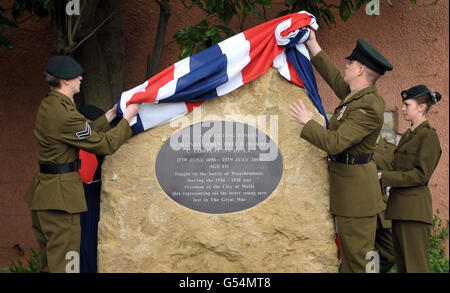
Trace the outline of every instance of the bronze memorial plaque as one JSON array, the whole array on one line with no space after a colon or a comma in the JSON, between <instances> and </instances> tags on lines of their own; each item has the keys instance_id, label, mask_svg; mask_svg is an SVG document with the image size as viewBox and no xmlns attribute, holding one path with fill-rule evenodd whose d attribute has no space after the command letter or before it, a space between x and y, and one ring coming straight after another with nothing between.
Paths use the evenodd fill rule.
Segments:
<instances>
[{"instance_id":1,"label":"bronze memorial plaque","mask_svg":"<svg viewBox=\"0 0 450 293\"><path fill-rule=\"evenodd\" d=\"M157 157L155 166L157 179L160 185L170 198L183 206L196 211L215 214L238 212L255 206L268 198L278 185L282 176L283 166L281 155L276 144L264 133L250 125L237 122L225 121L204 121L184 128L175 133L162 147Z\"/></svg>"}]
</instances>

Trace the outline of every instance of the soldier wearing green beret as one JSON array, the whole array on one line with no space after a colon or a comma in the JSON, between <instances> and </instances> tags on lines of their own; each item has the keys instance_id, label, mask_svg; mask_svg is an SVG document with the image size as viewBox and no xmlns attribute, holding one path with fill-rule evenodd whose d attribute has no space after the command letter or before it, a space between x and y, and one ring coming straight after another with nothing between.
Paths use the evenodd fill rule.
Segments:
<instances>
[{"instance_id":1,"label":"soldier wearing green beret","mask_svg":"<svg viewBox=\"0 0 450 293\"><path fill-rule=\"evenodd\" d=\"M378 177L384 186L391 186L386 212L386 218L392 220L392 226L394 249L398 272L407 272L424 273L430 271L428 247L428 243L433 217L431 192L428 187L428 183L438 163L442 153L437 133L427 120L426 115L432 105L438 102L441 98L440 94L431 90L424 85L418 85L402 92L403 105L402 110L405 120L411 122L411 127L401 138L394 152L392 170L385 169L378 173Z\"/></svg>"},{"instance_id":2,"label":"soldier wearing green beret","mask_svg":"<svg viewBox=\"0 0 450 293\"><path fill-rule=\"evenodd\" d=\"M45 71L45 76L50 88L49 94L40 104L36 117L34 133L37 140L37 152L39 163L39 171L34 177L26 193L24 198L31 210L32 227L39 245L41 258L41 272L57 272L76 271L79 267L80 237L80 213L87 210L82 183L78 170L79 166L78 154L80 148L95 154L108 155L113 154L122 144L132 136L132 132L129 122L138 113L140 104L133 104L128 107L123 119L113 128L108 124L117 116L116 105L104 115L92 123L87 123L86 118L78 112L74 103L73 96L80 91L83 69L75 60L67 56L54 56L48 60Z\"/></svg>"},{"instance_id":3,"label":"soldier wearing green beret","mask_svg":"<svg viewBox=\"0 0 450 293\"><path fill-rule=\"evenodd\" d=\"M380 53L364 40L359 39L351 55L346 58L348 62L342 75L336 66L319 45L312 29L309 39L306 43L312 55L311 62L341 101L330 120L330 129L326 129L312 119L313 114L307 110L300 100L291 106L291 114L300 123L304 125L301 133L301 137L329 154L330 190L330 212L334 215L338 234L342 258L341 272L366 272L370 259L366 259L366 255L374 250L377 222L377 214L384 209L376 166L372 159L376 146L376 142L383 124L385 103L375 86L376 81L387 71L392 70L392 66Z\"/></svg>"}]
</instances>

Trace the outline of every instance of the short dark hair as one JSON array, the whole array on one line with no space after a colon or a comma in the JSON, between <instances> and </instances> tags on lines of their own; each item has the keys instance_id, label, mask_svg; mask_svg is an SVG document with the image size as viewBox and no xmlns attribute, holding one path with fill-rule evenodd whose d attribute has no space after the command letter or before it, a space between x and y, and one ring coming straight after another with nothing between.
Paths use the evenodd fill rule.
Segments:
<instances>
[{"instance_id":1,"label":"short dark hair","mask_svg":"<svg viewBox=\"0 0 450 293\"><path fill-rule=\"evenodd\" d=\"M61 87L61 82L60 84L61 79L57 78L54 76L46 72L44 72L44 77L46 82L48 83L49 87L53 89L57 89Z\"/></svg>"}]
</instances>

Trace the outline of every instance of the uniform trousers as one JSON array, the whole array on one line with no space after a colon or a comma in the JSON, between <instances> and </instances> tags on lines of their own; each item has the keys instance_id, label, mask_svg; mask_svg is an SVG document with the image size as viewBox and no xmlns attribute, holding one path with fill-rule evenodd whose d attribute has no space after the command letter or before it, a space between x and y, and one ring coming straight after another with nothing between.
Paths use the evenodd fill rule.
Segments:
<instances>
[{"instance_id":1,"label":"uniform trousers","mask_svg":"<svg viewBox=\"0 0 450 293\"><path fill-rule=\"evenodd\" d=\"M431 225L427 223L422 222L398 220L392 220L393 243L398 273L425 273L430 272L428 242L431 230Z\"/></svg>"},{"instance_id":2,"label":"uniform trousers","mask_svg":"<svg viewBox=\"0 0 450 293\"><path fill-rule=\"evenodd\" d=\"M377 223L377 215L367 217L350 217L336 216L335 218L339 236L340 249L342 258L341 269L341 273L366 273L366 266L370 260L366 260L366 254L369 252L374 251Z\"/></svg>"},{"instance_id":3,"label":"uniform trousers","mask_svg":"<svg viewBox=\"0 0 450 293\"><path fill-rule=\"evenodd\" d=\"M32 228L37 238L40 250L40 268L41 272L56 273L63 273L67 272L66 267L69 263L69 271L79 270L79 257L81 236L80 219L80 214L70 214L64 211L52 210L31 210ZM74 253L75 251L75 256L78 260L78 265L74 264L75 267L71 266L74 260Z\"/></svg>"},{"instance_id":4,"label":"uniform trousers","mask_svg":"<svg viewBox=\"0 0 450 293\"><path fill-rule=\"evenodd\" d=\"M81 225L81 236L80 273L97 273L97 257L98 235L98 226L100 210L101 181L100 181L89 184L83 184L88 211L81 213L80 217Z\"/></svg>"},{"instance_id":5,"label":"uniform trousers","mask_svg":"<svg viewBox=\"0 0 450 293\"><path fill-rule=\"evenodd\" d=\"M379 252L380 268L380 273L387 273L395 264L395 257L393 245L392 229L388 228L384 228L382 224L380 219L378 217L377 224L376 236L375 245L375 250Z\"/></svg>"}]
</instances>

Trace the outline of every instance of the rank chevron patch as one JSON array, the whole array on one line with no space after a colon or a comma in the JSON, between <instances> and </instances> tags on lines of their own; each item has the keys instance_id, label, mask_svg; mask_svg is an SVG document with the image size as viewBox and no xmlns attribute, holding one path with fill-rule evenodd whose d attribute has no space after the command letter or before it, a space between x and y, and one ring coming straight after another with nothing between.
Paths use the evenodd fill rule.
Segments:
<instances>
[{"instance_id":1,"label":"rank chevron patch","mask_svg":"<svg viewBox=\"0 0 450 293\"><path fill-rule=\"evenodd\" d=\"M85 130L81 131L76 133L76 135L80 140L91 135L91 129L90 125L86 122L86 126Z\"/></svg>"}]
</instances>

